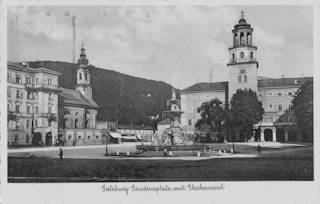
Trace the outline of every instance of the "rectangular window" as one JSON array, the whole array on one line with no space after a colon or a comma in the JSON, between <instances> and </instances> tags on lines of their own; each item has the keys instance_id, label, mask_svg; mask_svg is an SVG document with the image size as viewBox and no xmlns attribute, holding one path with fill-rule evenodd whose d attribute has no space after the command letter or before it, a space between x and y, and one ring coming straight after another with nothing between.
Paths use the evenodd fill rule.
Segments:
<instances>
[{"instance_id":1,"label":"rectangular window","mask_svg":"<svg viewBox=\"0 0 320 204\"><path fill-rule=\"evenodd\" d=\"M26 82L27 84L31 84L31 78L30 77L26 77Z\"/></svg>"},{"instance_id":2,"label":"rectangular window","mask_svg":"<svg viewBox=\"0 0 320 204\"><path fill-rule=\"evenodd\" d=\"M278 120L278 122L283 122L283 121L282 117L279 117Z\"/></svg>"},{"instance_id":3,"label":"rectangular window","mask_svg":"<svg viewBox=\"0 0 320 204\"><path fill-rule=\"evenodd\" d=\"M35 119L34 123L35 127L38 127L38 119Z\"/></svg>"},{"instance_id":4,"label":"rectangular window","mask_svg":"<svg viewBox=\"0 0 320 204\"><path fill-rule=\"evenodd\" d=\"M16 122L16 127L19 128L20 126L20 119L17 119Z\"/></svg>"},{"instance_id":5,"label":"rectangular window","mask_svg":"<svg viewBox=\"0 0 320 204\"><path fill-rule=\"evenodd\" d=\"M279 91L278 96L282 96L282 92L281 94Z\"/></svg>"},{"instance_id":6,"label":"rectangular window","mask_svg":"<svg viewBox=\"0 0 320 204\"><path fill-rule=\"evenodd\" d=\"M289 110L292 110L293 109L293 105L291 104L289 104Z\"/></svg>"},{"instance_id":7,"label":"rectangular window","mask_svg":"<svg viewBox=\"0 0 320 204\"><path fill-rule=\"evenodd\" d=\"M26 123L26 128L30 128L30 120L27 120Z\"/></svg>"},{"instance_id":8,"label":"rectangular window","mask_svg":"<svg viewBox=\"0 0 320 204\"><path fill-rule=\"evenodd\" d=\"M288 92L288 95L291 96L294 94L292 92Z\"/></svg>"},{"instance_id":9,"label":"rectangular window","mask_svg":"<svg viewBox=\"0 0 320 204\"><path fill-rule=\"evenodd\" d=\"M188 119L188 126L192 126L192 119Z\"/></svg>"},{"instance_id":10,"label":"rectangular window","mask_svg":"<svg viewBox=\"0 0 320 204\"><path fill-rule=\"evenodd\" d=\"M48 85L53 85L53 80L52 79L48 79Z\"/></svg>"},{"instance_id":11,"label":"rectangular window","mask_svg":"<svg viewBox=\"0 0 320 204\"><path fill-rule=\"evenodd\" d=\"M36 78L36 84L37 86L40 82L39 78Z\"/></svg>"},{"instance_id":12,"label":"rectangular window","mask_svg":"<svg viewBox=\"0 0 320 204\"><path fill-rule=\"evenodd\" d=\"M191 96L187 96L188 100L189 99L193 98Z\"/></svg>"},{"instance_id":13,"label":"rectangular window","mask_svg":"<svg viewBox=\"0 0 320 204\"><path fill-rule=\"evenodd\" d=\"M268 105L268 110L273 110L273 105L271 104Z\"/></svg>"},{"instance_id":14,"label":"rectangular window","mask_svg":"<svg viewBox=\"0 0 320 204\"><path fill-rule=\"evenodd\" d=\"M242 79L241 81L241 76L238 76L238 83L241 83Z\"/></svg>"},{"instance_id":15,"label":"rectangular window","mask_svg":"<svg viewBox=\"0 0 320 204\"><path fill-rule=\"evenodd\" d=\"M201 107L197 107L197 113L200 113L201 111Z\"/></svg>"},{"instance_id":16,"label":"rectangular window","mask_svg":"<svg viewBox=\"0 0 320 204\"><path fill-rule=\"evenodd\" d=\"M293 118L292 117L288 117L288 122L293 122Z\"/></svg>"},{"instance_id":17,"label":"rectangular window","mask_svg":"<svg viewBox=\"0 0 320 204\"><path fill-rule=\"evenodd\" d=\"M16 112L19 113L20 113L20 105L16 105Z\"/></svg>"},{"instance_id":18,"label":"rectangular window","mask_svg":"<svg viewBox=\"0 0 320 204\"><path fill-rule=\"evenodd\" d=\"M27 106L27 114L30 114L30 106Z\"/></svg>"},{"instance_id":19,"label":"rectangular window","mask_svg":"<svg viewBox=\"0 0 320 204\"><path fill-rule=\"evenodd\" d=\"M244 76L244 82L247 82L247 76Z\"/></svg>"},{"instance_id":20,"label":"rectangular window","mask_svg":"<svg viewBox=\"0 0 320 204\"><path fill-rule=\"evenodd\" d=\"M32 92L28 92L27 94L27 98L30 99L32 99Z\"/></svg>"},{"instance_id":21,"label":"rectangular window","mask_svg":"<svg viewBox=\"0 0 320 204\"><path fill-rule=\"evenodd\" d=\"M258 96L263 96L263 93L258 93Z\"/></svg>"},{"instance_id":22,"label":"rectangular window","mask_svg":"<svg viewBox=\"0 0 320 204\"><path fill-rule=\"evenodd\" d=\"M7 82L11 82L11 74L9 72L7 75Z\"/></svg>"},{"instance_id":23,"label":"rectangular window","mask_svg":"<svg viewBox=\"0 0 320 204\"><path fill-rule=\"evenodd\" d=\"M11 97L11 91L9 87L7 90L7 97Z\"/></svg>"},{"instance_id":24,"label":"rectangular window","mask_svg":"<svg viewBox=\"0 0 320 204\"><path fill-rule=\"evenodd\" d=\"M268 95L271 96L274 94L271 92L269 92Z\"/></svg>"},{"instance_id":25,"label":"rectangular window","mask_svg":"<svg viewBox=\"0 0 320 204\"><path fill-rule=\"evenodd\" d=\"M38 106L35 106L35 111L34 111L37 115L38 113Z\"/></svg>"},{"instance_id":26,"label":"rectangular window","mask_svg":"<svg viewBox=\"0 0 320 204\"><path fill-rule=\"evenodd\" d=\"M269 118L269 122L273 122L273 118Z\"/></svg>"},{"instance_id":27,"label":"rectangular window","mask_svg":"<svg viewBox=\"0 0 320 204\"><path fill-rule=\"evenodd\" d=\"M283 110L283 108L282 104L278 104L278 110L280 110L278 111Z\"/></svg>"},{"instance_id":28,"label":"rectangular window","mask_svg":"<svg viewBox=\"0 0 320 204\"><path fill-rule=\"evenodd\" d=\"M192 108L193 107L189 106L187 108L187 113L192 113Z\"/></svg>"},{"instance_id":29,"label":"rectangular window","mask_svg":"<svg viewBox=\"0 0 320 204\"><path fill-rule=\"evenodd\" d=\"M20 90L16 90L16 98L19 98L20 96Z\"/></svg>"},{"instance_id":30,"label":"rectangular window","mask_svg":"<svg viewBox=\"0 0 320 204\"><path fill-rule=\"evenodd\" d=\"M16 83L19 83L20 85L21 81L21 76L17 75L16 78Z\"/></svg>"}]
</instances>

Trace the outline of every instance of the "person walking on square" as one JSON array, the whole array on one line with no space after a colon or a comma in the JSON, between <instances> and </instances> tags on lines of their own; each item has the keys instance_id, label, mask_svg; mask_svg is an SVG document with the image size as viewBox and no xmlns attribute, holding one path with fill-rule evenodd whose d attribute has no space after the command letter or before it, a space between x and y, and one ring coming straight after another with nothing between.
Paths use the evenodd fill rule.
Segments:
<instances>
[{"instance_id":1,"label":"person walking on square","mask_svg":"<svg viewBox=\"0 0 320 204\"><path fill-rule=\"evenodd\" d=\"M261 150L261 147L258 143L258 151L260 154Z\"/></svg>"},{"instance_id":2,"label":"person walking on square","mask_svg":"<svg viewBox=\"0 0 320 204\"><path fill-rule=\"evenodd\" d=\"M165 148L164 151L164 157L162 158L166 158L167 156L167 152Z\"/></svg>"},{"instance_id":3,"label":"person walking on square","mask_svg":"<svg viewBox=\"0 0 320 204\"><path fill-rule=\"evenodd\" d=\"M60 160L61 162L63 160L62 156L63 158L63 152L61 148L60 149L60 154L59 152Z\"/></svg>"}]
</instances>

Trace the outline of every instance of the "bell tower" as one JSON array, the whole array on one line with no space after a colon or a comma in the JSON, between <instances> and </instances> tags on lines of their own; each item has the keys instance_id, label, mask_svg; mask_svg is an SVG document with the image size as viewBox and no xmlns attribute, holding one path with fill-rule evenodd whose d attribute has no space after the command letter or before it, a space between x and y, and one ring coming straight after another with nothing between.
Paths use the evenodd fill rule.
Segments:
<instances>
[{"instance_id":1,"label":"bell tower","mask_svg":"<svg viewBox=\"0 0 320 204\"><path fill-rule=\"evenodd\" d=\"M251 25L246 22L243 11L242 10L240 20L234 27L232 31L232 40L233 44L229 49L229 57L230 59L227 65L229 70L229 102L235 92L239 89L250 89L254 91L257 91L258 82L257 79L258 64L257 59L257 47L253 43L253 28L251 28Z\"/></svg>"},{"instance_id":2,"label":"bell tower","mask_svg":"<svg viewBox=\"0 0 320 204\"><path fill-rule=\"evenodd\" d=\"M77 71L77 85L76 90L80 91L82 95L86 98L92 98L92 90L90 82L90 73L88 67L88 62L90 62L86 58L85 50L82 42L82 45L80 57L78 60L78 63L79 67Z\"/></svg>"}]
</instances>

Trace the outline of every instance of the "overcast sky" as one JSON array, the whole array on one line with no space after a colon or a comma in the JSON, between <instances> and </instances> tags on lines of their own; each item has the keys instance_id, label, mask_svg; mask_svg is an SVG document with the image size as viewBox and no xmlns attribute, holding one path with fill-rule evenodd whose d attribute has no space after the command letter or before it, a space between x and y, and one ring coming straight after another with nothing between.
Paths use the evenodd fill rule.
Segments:
<instances>
[{"instance_id":1,"label":"overcast sky","mask_svg":"<svg viewBox=\"0 0 320 204\"><path fill-rule=\"evenodd\" d=\"M253 42L258 48L257 56L259 64L258 74L262 76L280 78L282 74L286 77L313 76L313 10L311 6L300 6L110 6L100 7L96 6L86 7L42 7L38 6L20 7L11 7L9 11L8 24L8 61L23 61L46 60L72 62L72 30L71 17L76 15L76 59L79 58L81 43L83 41L89 63L97 67L116 71L138 77L164 81L172 85L174 77L175 88L183 89L189 87L198 81L202 82L209 81L209 70L213 71L213 81L228 81L228 69L227 65L229 58L228 49L232 42L232 30L239 20L241 11L244 11L246 21L253 27ZM71 16L65 16L65 12L69 12Z\"/></svg>"}]
</instances>

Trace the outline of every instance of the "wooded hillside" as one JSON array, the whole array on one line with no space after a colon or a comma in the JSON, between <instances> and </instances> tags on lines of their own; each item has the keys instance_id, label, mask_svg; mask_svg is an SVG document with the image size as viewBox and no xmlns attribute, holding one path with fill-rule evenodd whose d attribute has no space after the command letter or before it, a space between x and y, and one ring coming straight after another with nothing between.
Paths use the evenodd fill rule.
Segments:
<instances>
[{"instance_id":1,"label":"wooded hillside","mask_svg":"<svg viewBox=\"0 0 320 204\"><path fill-rule=\"evenodd\" d=\"M93 91L93 98L99 106L98 113L98 120L117 121L121 124L142 124L155 126L156 122L160 122L161 118L156 121L151 122L148 116L156 116L158 113L160 117L163 110L166 110L166 101L171 98L171 94L172 86L161 81L150 80L131 76L119 73L119 72L98 68L91 65L89 67L91 78L91 83ZM74 89L76 86L76 74L78 66L79 65L65 62L38 61L29 63L30 67L36 68L43 67L60 72L59 85L65 88ZM176 90L178 100L180 97L179 90Z\"/></svg>"}]
</instances>

